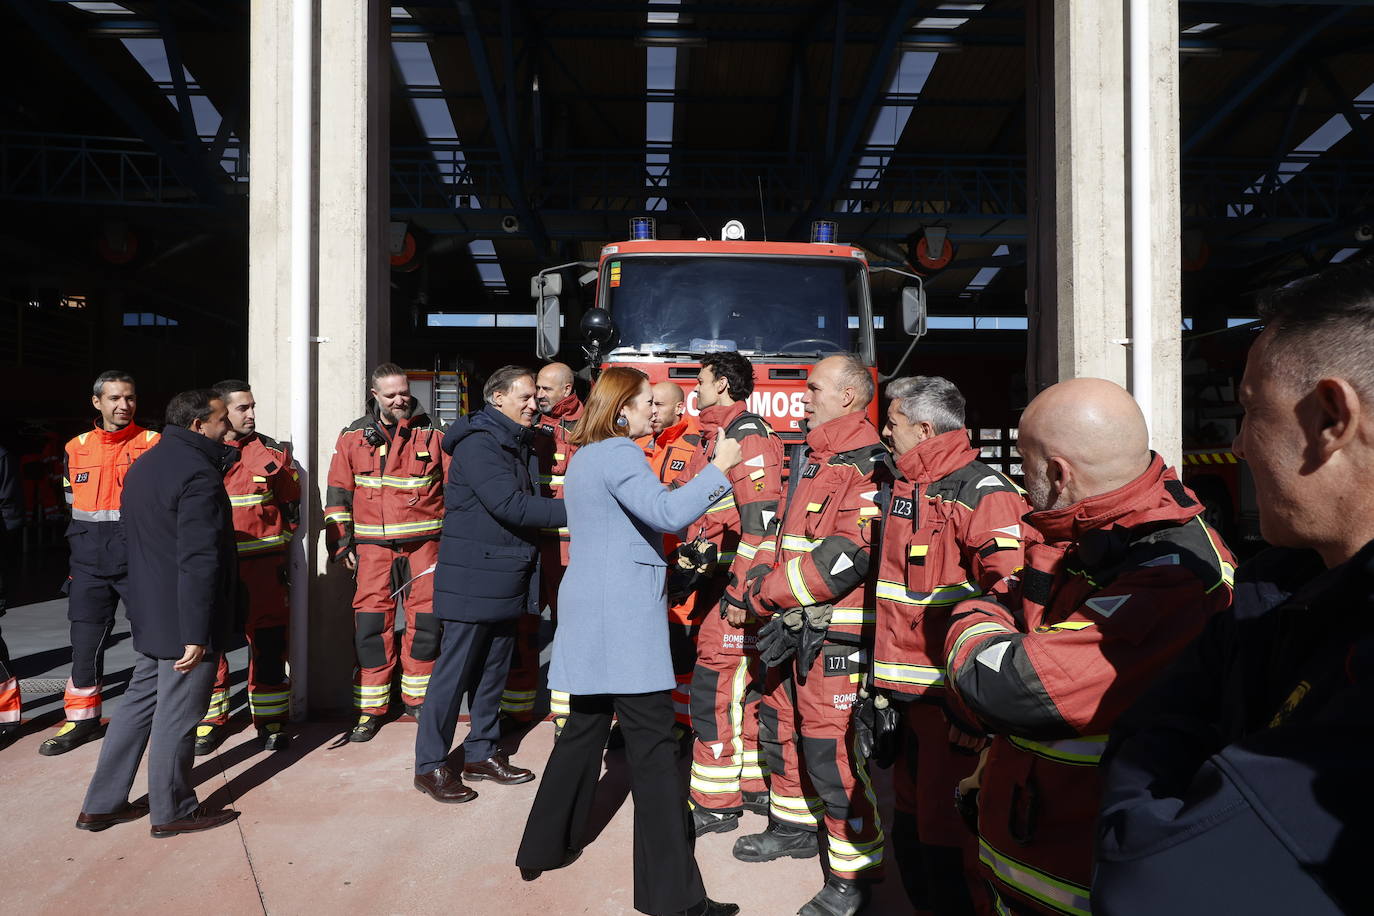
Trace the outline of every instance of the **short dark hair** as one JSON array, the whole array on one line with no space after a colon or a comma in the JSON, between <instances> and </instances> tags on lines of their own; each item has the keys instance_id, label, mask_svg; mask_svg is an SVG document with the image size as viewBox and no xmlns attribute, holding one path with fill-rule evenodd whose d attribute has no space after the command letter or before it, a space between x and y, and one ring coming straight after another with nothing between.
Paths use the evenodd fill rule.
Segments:
<instances>
[{"instance_id":1,"label":"short dark hair","mask_svg":"<svg viewBox=\"0 0 1374 916\"><path fill-rule=\"evenodd\" d=\"M229 395L240 392L252 392L251 387L247 381L239 379L226 379L215 383L212 388L221 399L227 400Z\"/></svg>"},{"instance_id":2,"label":"short dark hair","mask_svg":"<svg viewBox=\"0 0 1374 916\"><path fill-rule=\"evenodd\" d=\"M1366 398L1374 397L1374 257L1366 256L1341 263L1260 295L1259 314L1272 338L1273 365L1291 382L1306 389L1320 378L1334 374L1347 379Z\"/></svg>"},{"instance_id":3,"label":"short dark hair","mask_svg":"<svg viewBox=\"0 0 1374 916\"><path fill-rule=\"evenodd\" d=\"M103 394L103 387L108 382L124 382L134 387L135 383L133 376L125 371L115 369L105 371L98 375L93 384L93 395L100 398Z\"/></svg>"},{"instance_id":4,"label":"short dark hair","mask_svg":"<svg viewBox=\"0 0 1374 916\"><path fill-rule=\"evenodd\" d=\"M895 379L888 384L886 391L888 397L899 401L899 409L908 422L914 424L928 421L938 435L965 427L966 400L957 387L946 378L935 376L912 376Z\"/></svg>"},{"instance_id":5,"label":"short dark hair","mask_svg":"<svg viewBox=\"0 0 1374 916\"><path fill-rule=\"evenodd\" d=\"M736 350L705 354L701 360L701 368L709 368L716 378L725 380L730 398L735 401L746 401L754 391L755 381L752 363Z\"/></svg>"},{"instance_id":6,"label":"short dark hair","mask_svg":"<svg viewBox=\"0 0 1374 916\"><path fill-rule=\"evenodd\" d=\"M875 386L869 369L857 355L850 353L839 353L833 357L843 361L845 367L841 370L842 376L842 384L853 387L856 393L856 399L859 406L867 406L872 400L875 393Z\"/></svg>"},{"instance_id":7,"label":"short dark hair","mask_svg":"<svg viewBox=\"0 0 1374 916\"><path fill-rule=\"evenodd\" d=\"M406 371L400 366L392 362L383 362L374 368L371 373L369 379L369 387L375 390L377 382L383 378L395 376L406 376Z\"/></svg>"},{"instance_id":8,"label":"short dark hair","mask_svg":"<svg viewBox=\"0 0 1374 916\"><path fill-rule=\"evenodd\" d=\"M224 399L215 390L207 388L200 388L181 392L174 396L167 406L164 419L167 426L175 426L189 429L196 420L205 421L212 411L212 401Z\"/></svg>"},{"instance_id":9,"label":"short dark hair","mask_svg":"<svg viewBox=\"0 0 1374 916\"><path fill-rule=\"evenodd\" d=\"M534 373L528 368L512 365L507 365L496 370L487 380L483 387L483 397L485 402L490 404L495 393L508 393L517 379L524 377L534 378Z\"/></svg>"}]
</instances>

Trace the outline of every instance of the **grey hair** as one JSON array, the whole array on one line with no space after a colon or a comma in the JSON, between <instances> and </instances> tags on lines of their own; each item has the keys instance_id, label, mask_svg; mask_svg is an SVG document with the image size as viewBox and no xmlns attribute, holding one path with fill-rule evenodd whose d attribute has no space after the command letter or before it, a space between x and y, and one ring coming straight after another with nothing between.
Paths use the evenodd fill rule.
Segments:
<instances>
[{"instance_id":1,"label":"grey hair","mask_svg":"<svg viewBox=\"0 0 1374 916\"><path fill-rule=\"evenodd\" d=\"M1258 312L1273 342L1269 350L1272 367L1286 382L1304 393L1325 376L1343 377L1355 387L1363 400L1374 397L1374 259L1363 255L1260 295Z\"/></svg>"},{"instance_id":2,"label":"grey hair","mask_svg":"<svg viewBox=\"0 0 1374 916\"><path fill-rule=\"evenodd\" d=\"M910 376L896 379L887 384L886 393L888 397L899 401L899 409L910 423L929 422L937 434L941 434L964 428L965 420L966 399L955 385L945 378L936 376Z\"/></svg>"},{"instance_id":3,"label":"grey hair","mask_svg":"<svg viewBox=\"0 0 1374 916\"><path fill-rule=\"evenodd\" d=\"M867 406L873 399L875 392L873 379L868 368L857 355L849 353L842 353L833 357L843 361L844 365L841 371L841 383L846 386L854 388L856 393L856 404L860 407Z\"/></svg>"},{"instance_id":4,"label":"grey hair","mask_svg":"<svg viewBox=\"0 0 1374 916\"><path fill-rule=\"evenodd\" d=\"M111 382L123 382L132 386L135 384L134 379L130 374L122 370L106 370L99 375L95 380L93 384L93 395L98 398L103 395L103 388L106 383Z\"/></svg>"},{"instance_id":5,"label":"grey hair","mask_svg":"<svg viewBox=\"0 0 1374 916\"><path fill-rule=\"evenodd\" d=\"M492 404L495 393L508 393L519 378L526 377L533 379L534 373L528 368L512 365L508 365L496 370L487 380L483 388L484 402Z\"/></svg>"}]
</instances>

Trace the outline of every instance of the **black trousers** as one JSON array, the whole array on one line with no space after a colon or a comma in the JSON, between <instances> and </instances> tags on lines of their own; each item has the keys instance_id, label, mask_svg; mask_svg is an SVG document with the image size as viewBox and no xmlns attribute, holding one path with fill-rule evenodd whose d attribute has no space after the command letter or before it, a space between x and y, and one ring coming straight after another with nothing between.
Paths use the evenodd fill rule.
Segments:
<instances>
[{"instance_id":1,"label":"black trousers","mask_svg":"<svg viewBox=\"0 0 1374 916\"><path fill-rule=\"evenodd\" d=\"M518 867L547 870L561 865L569 852L583 847L613 713L618 718L625 742L634 808L634 906L638 912L659 916L679 913L700 902L706 895L694 855L694 832L691 825L684 782L679 769L677 740L673 737L674 711L669 691L648 694L572 696L571 712L549 759L517 855Z\"/></svg>"},{"instance_id":2,"label":"black trousers","mask_svg":"<svg viewBox=\"0 0 1374 916\"><path fill-rule=\"evenodd\" d=\"M518 621L512 619L493 623L444 621L439 654L431 673L416 736L415 774L422 774L444 765L450 752L463 697L470 696L470 729L463 745L465 763L479 763L499 753L499 715L501 694L508 674Z\"/></svg>"}]
</instances>

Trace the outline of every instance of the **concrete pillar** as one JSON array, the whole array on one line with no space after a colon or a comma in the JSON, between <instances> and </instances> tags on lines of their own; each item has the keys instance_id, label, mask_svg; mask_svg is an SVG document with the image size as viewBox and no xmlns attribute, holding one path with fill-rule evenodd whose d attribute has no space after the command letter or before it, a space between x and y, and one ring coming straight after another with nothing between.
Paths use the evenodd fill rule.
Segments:
<instances>
[{"instance_id":1,"label":"concrete pillar","mask_svg":"<svg viewBox=\"0 0 1374 916\"><path fill-rule=\"evenodd\" d=\"M1130 290L1127 3L1108 4L1095 0L1032 0L1027 6L1028 159L1030 194L1028 269L1028 389L1032 394L1057 381L1078 376L1099 376L1129 386ZM1172 464L1180 460L1180 270L1178 96L1178 0L1150 0L1151 43L1152 185L1154 295L1155 373L1151 426L1153 447Z\"/></svg>"},{"instance_id":2,"label":"concrete pillar","mask_svg":"<svg viewBox=\"0 0 1374 916\"><path fill-rule=\"evenodd\" d=\"M312 413L310 441L292 443L310 482L311 543L305 546L310 578L309 707L314 712L340 711L351 706L352 636L352 578L340 566L328 564L323 538L322 497L333 444L339 430L362 413L369 370L385 358L388 341L389 273L385 232L389 211L388 177L389 6L374 0L316 3L317 37L315 84L317 135L311 214L315 256L312 281L311 325L316 339L308 392L292 393L290 368L292 55L291 4L277 0L251 0L249 376L259 402L258 423L266 434L285 439L289 434L292 397L307 397Z\"/></svg>"}]
</instances>

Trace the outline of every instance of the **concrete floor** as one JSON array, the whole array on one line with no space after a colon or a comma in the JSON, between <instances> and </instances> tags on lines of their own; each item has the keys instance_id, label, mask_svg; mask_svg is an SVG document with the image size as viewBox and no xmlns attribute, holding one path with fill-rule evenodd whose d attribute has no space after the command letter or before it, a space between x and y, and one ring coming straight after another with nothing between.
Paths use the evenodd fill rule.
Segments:
<instances>
[{"instance_id":1,"label":"concrete floor","mask_svg":"<svg viewBox=\"0 0 1374 916\"><path fill-rule=\"evenodd\" d=\"M208 913L353 914L631 914L632 910L632 812L623 752L607 752L598 802L599 834L573 866L524 883L512 861L538 782L510 788L477 782L478 800L457 807L437 804L411 786L414 726L409 720L390 721L368 745L338 744L345 722L314 722L293 726L293 746L285 753L261 752L245 716L241 687L235 687L233 733L213 755L198 760L194 775L203 802L244 812L236 823L204 834L154 840L144 820L89 834L72 827L101 746L94 742L58 758L40 757L36 749L60 722L60 695L26 697L24 735L0 753L0 858L6 865L0 896L8 913L169 912L191 908ZM743 914L778 916L795 912L822 883L818 859L749 865L735 860L730 852L735 837L764 828L765 818L746 813L741 831L700 838L696 854L711 896L741 904ZM12 609L0 622L21 678L66 679L65 604L53 600ZM133 663L123 615L107 657L108 713L118 708L118 695ZM516 761L539 771L552 746L552 725L544 722L510 744ZM895 875L880 886L868 913L878 916L912 913ZM247 650L230 654L234 682L241 685ZM890 811L887 773L878 770L874 779L885 808Z\"/></svg>"}]
</instances>

